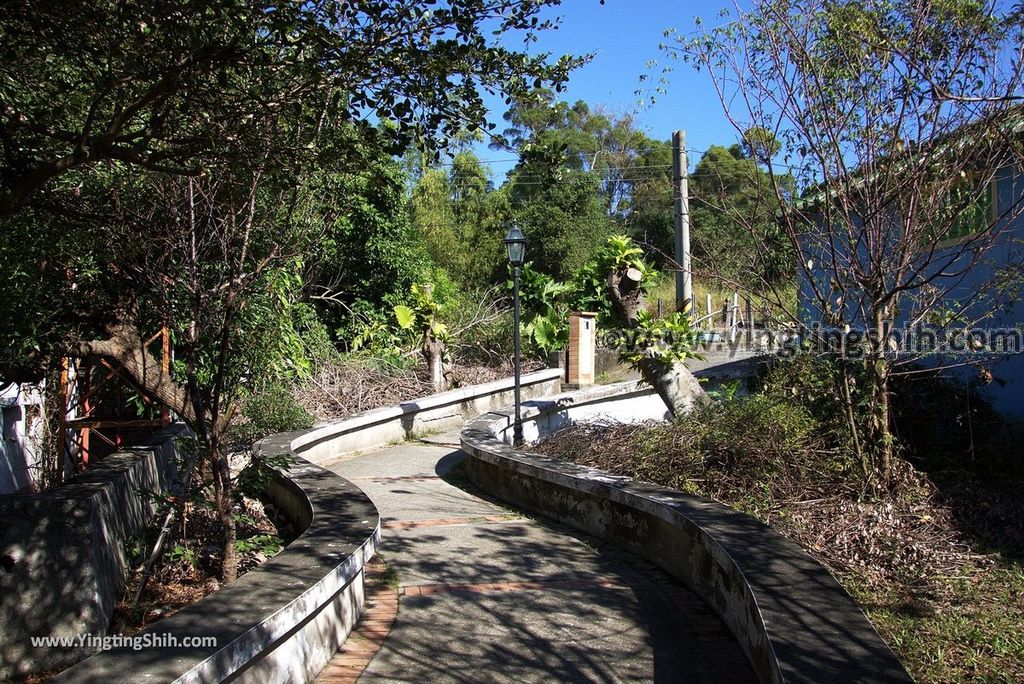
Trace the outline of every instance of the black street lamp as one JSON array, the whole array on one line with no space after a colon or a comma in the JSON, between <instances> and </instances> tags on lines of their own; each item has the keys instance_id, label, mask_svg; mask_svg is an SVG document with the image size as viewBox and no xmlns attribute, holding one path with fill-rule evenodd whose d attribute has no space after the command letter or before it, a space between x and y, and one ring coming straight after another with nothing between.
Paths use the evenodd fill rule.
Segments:
<instances>
[{"instance_id":1,"label":"black street lamp","mask_svg":"<svg viewBox=\"0 0 1024 684\"><path fill-rule=\"evenodd\" d=\"M523 444L523 434L521 416L521 379L520 324L520 268L524 262L525 248L527 240L517 224L513 223L504 240L507 250L509 261L513 268L514 342L514 399L515 419L513 435L513 446L518 447Z\"/></svg>"}]
</instances>

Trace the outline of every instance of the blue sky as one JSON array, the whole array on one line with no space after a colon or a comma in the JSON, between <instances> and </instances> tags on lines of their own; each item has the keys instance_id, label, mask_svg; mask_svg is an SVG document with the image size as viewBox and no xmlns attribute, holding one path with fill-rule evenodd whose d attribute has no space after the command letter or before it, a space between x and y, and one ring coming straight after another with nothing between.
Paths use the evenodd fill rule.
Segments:
<instances>
[{"instance_id":1,"label":"blue sky","mask_svg":"<svg viewBox=\"0 0 1024 684\"><path fill-rule=\"evenodd\" d=\"M653 72L653 79L657 78L660 66L671 62L658 50L666 29L673 28L683 35L694 31L694 17L699 15L708 24L715 24L719 9L733 4L719 0L702 3L690 3L677 0L607 0L604 6L597 0L566 0L561 6L548 11L547 16L562 16L562 26L556 31L542 33L538 42L531 46L530 52L552 51L553 55L595 53L593 61L574 73L562 98L571 102L582 99L592 106L604 105L617 112L632 112L640 128L652 137L668 140L675 129L686 130L688 148L702 150L713 144L729 144L736 140L737 134L722 113L719 101L708 76L697 72L688 64L672 62L667 93L658 95L653 105L639 106L635 92L641 85L640 74ZM482 159L508 159L510 153L490 150L482 144L476 151ZM491 119L502 129L503 101L497 99L488 103L492 107ZM500 182L514 162L491 163L495 181ZM653 59L660 65L651 70L646 64ZM690 166L695 165L698 155L691 153ZM521 48L521 44L510 43L510 47Z\"/></svg>"}]
</instances>

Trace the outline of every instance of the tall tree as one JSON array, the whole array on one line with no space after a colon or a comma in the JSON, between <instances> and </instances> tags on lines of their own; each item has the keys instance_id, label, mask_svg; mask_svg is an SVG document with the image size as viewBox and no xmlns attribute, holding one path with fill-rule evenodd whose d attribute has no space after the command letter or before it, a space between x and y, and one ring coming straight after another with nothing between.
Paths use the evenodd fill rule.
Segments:
<instances>
[{"instance_id":1,"label":"tall tree","mask_svg":"<svg viewBox=\"0 0 1024 684\"><path fill-rule=\"evenodd\" d=\"M413 223L421 236L434 263L445 271L452 280L467 291L489 286L499 274L496 269L502 266L501 245L509 212L507 190L494 190L489 171L472 151L464 150L455 154L450 163L427 170L413 189L410 206Z\"/></svg>"},{"instance_id":2,"label":"tall tree","mask_svg":"<svg viewBox=\"0 0 1024 684\"><path fill-rule=\"evenodd\" d=\"M792 279L795 266L795 253L779 229L776 216L782 205L776 194L777 188L788 203L792 193L793 179L788 175L773 175L770 167L764 171L760 166L762 158L768 165L779 144L772 138L756 132L743 138L752 142L725 147L713 145L702 156L695 169L690 184L694 270L731 288L739 287L756 292Z\"/></svg>"},{"instance_id":3,"label":"tall tree","mask_svg":"<svg viewBox=\"0 0 1024 684\"><path fill-rule=\"evenodd\" d=\"M637 129L632 115L615 113L603 107L593 107L581 100L571 104L556 100L556 93L546 89L536 89L514 101L504 116L508 126L501 137L491 147L521 152L541 163L559 165L571 170L592 173L600 180L600 190L610 217L621 219L631 208L631 193L635 182L656 175L644 160L658 144ZM666 168L672 166L669 158Z\"/></svg>"},{"instance_id":4,"label":"tall tree","mask_svg":"<svg viewBox=\"0 0 1024 684\"><path fill-rule=\"evenodd\" d=\"M0 255L18 257L14 237L32 232L28 223L47 223L51 236L62 225L67 237L58 243L34 242L34 250L15 266L23 292L8 293L41 308L21 315L38 317L50 330L28 330L32 340L15 339L15 349L32 349L41 369L64 353L115 358L144 394L172 408L197 433L218 489L217 502L229 543L234 522L229 509L232 487L224 438L239 384L260 370L248 349L266 340L289 339L288 330L264 337L252 324L254 314L288 298L305 245L324 232L326 220L305 188L325 165L352 171L366 160L360 145L327 145L342 127L353 127L378 150L396 154L415 132L423 142L442 147L449 136L484 124L483 93L519 94L537 81L559 87L578 59L528 55L498 45L494 32L536 32L552 25L536 15L557 0L447 0L429 9L399 1L354 4L335 0L287 3L196 1L181 3L100 0L63 3L9 2L0 18L0 150L5 158L0 183ZM164 374L143 341L156 315L177 328L183 366ZM46 299L75 301L72 321L50 317ZM59 224L50 207L69 205L77 220ZM235 570L229 547L222 574L230 580ZM25 365L8 357L0 375ZM73 294L81 289L104 294L92 299ZM33 273L51 276L44 286L37 285ZM279 310L269 320L279 327L285 319Z\"/></svg>"},{"instance_id":5,"label":"tall tree","mask_svg":"<svg viewBox=\"0 0 1024 684\"><path fill-rule=\"evenodd\" d=\"M518 94L538 80L560 84L578 61L567 57L551 63L546 55L532 56L504 48L488 36L520 30L530 35L553 24L536 16L544 5L558 4L558 0L449 0L429 8L405 2L354 3L331 0L292 2L189 0L183 3L155 3L144 0L74 0L60 3L17 0L6 4L0 23L0 145L4 160L0 181L0 217L16 211L51 180L70 170L108 160L171 173L196 174L203 160L224 154L220 142L294 109L299 102L309 105L308 127L322 127L325 117L396 121L395 140L407 142L411 129L427 132L421 139L442 141L460 131L484 125L483 92Z\"/></svg>"},{"instance_id":6,"label":"tall tree","mask_svg":"<svg viewBox=\"0 0 1024 684\"><path fill-rule=\"evenodd\" d=\"M594 256L605 240L613 231L613 226L606 213L604 200L600 193L600 182L596 174L547 166L544 162L528 161L519 164L511 174L508 182L513 215L530 241L530 258L535 268L559 279L567 279Z\"/></svg>"},{"instance_id":7,"label":"tall tree","mask_svg":"<svg viewBox=\"0 0 1024 684\"><path fill-rule=\"evenodd\" d=\"M990 316L1015 297L1021 269L1019 258L1000 265L987 262L990 249L1001 242L1020 209L1020 186L1004 173L1022 160L1017 102L1024 98L1021 6L966 0L907 3L884 0L758 0L728 23L693 39L681 39L669 49L709 72L721 96L723 109L740 133L753 127L779 138L806 200L781 214L782 230L797 254L805 304L826 326L867 329L863 363L849 359L845 344L837 350L841 371L836 390L847 411L852 443L862 458L866 475L880 488L894 483L894 442L889 405L889 379L917 355L893 348L895 325L930 320L948 331L948 323ZM859 424L851 398L856 391L854 365L866 373L868 417ZM994 179L1006 189L993 212L989 199ZM979 278L994 274L987 282L964 289L965 277ZM785 205L788 191L773 181L773 194Z\"/></svg>"},{"instance_id":8,"label":"tall tree","mask_svg":"<svg viewBox=\"0 0 1024 684\"><path fill-rule=\"evenodd\" d=\"M372 135L369 139L352 126L344 126L332 135L324 134L318 146L323 161L303 184L302 194L308 219L320 222L309 227L313 234L305 254L306 271L304 286L323 323L336 335L350 319L351 309L360 301L377 308L394 298L404 298L413 284L422 281L429 268L429 258L422 239L410 220L406 199L406 171ZM357 153L362 157L359 163L343 161Z\"/></svg>"}]
</instances>

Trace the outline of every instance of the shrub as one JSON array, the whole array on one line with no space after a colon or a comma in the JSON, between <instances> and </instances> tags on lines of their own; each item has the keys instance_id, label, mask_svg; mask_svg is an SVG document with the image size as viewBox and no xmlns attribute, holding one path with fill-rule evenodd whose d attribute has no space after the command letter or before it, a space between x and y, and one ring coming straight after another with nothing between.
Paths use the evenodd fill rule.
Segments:
<instances>
[{"instance_id":1,"label":"shrub","mask_svg":"<svg viewBox=\"0 0 1024 684\"><path fill-rule=\"evenodd\" d=\"M776 401L797 404L813 416L824 436L838 448L851 449L851 436L842 391L842 374L838 361L832 358L806 353L800 353L791 357L778 359L770 367L762 382L764 394ZM851 362L849 369L852 375L851 399L859 432L865 435L870 414L870 398L862 365Z\"/></svg>"},{"instance_id":2,"label":"shrub","mask_svg":"<svg viewBox=\"0 0 1024 684\"><path fill-rule=\"evenodd\" d=\"M295 401L288 388L281 385L273 385L260 392L249 397L245 402L243 412L244 421L233 429L233 438L240 442L251 443L275 433L310 428L314 423L313 417Z\"/></svg>"},{"instance_id":3,"label":"shrub","mask_svg":"<svg viewBox=\"0 0 1024 684\"><path fill-rule=\"evenodd\" d=\"M763 394L700 404L693 412L680 416L671 423L636 426L577 426L555 434L537 448L542 452L693 493L699 493L736 504L760 516L791 498L859 491L860 475L856 460L845 450L834 448L811 411L796 403L779 401Z\"/></svg>"}]
</instances>

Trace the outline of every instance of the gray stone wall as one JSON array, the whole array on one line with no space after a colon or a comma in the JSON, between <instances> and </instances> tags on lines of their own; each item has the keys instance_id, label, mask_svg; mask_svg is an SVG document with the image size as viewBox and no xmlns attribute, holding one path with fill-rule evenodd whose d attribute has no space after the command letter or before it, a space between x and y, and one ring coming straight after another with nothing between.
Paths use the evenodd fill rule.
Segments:
<instances>
[{"instance_id":1,"label":"gray stone wall","mask_svg":"<svg viewBox=\"0 0 1024 684\"><path fill-rule=\"evenodd\" d=\"M155 504L145 492L166 492L175 476L175 437L183 433L182 428L171 428L141 446L110 455L57 489L37 494L0 495L0 679L66 667L91 654L91 649L77 647L57 648L32 648L31 637L45 636L77 638L81 635L105 636L115 604L124 591L127 568L124 546L126 541L145 527L156 513Z\"/></svg>"}]
</instances>

